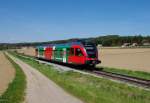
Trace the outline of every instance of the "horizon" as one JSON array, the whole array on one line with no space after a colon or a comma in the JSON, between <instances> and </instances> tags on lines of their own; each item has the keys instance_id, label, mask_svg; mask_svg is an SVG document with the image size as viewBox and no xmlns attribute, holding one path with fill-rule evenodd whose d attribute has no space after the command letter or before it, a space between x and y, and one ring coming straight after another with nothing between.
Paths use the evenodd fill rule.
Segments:
<instances>
[{"instance_id":1,"label":"horizon","mask_svg":"<svg viewBox=\"0 0 150 103\"><path fill-rule=\"evenodd\" d=\"M57 41L65 40L76 39L82 39L95 38L107 36L113 36L126 37L134 37L139 36L146 37L150 37L150 35L99 35L101 36L91 37L78 38L74 38L62 39L52 40L44 41L31 41L27 42L29 41L21 42L7 42L1 43L0 41L0 44L15 44L26 43L24 44L28 43L26 44L31 43L40 43L44 42L43 43Z\"/></svg>"},{"instance_id":2,"label":"horizon","mask_svg":"<svg viewBox=\"0 0 150 103\"><path fill-rule=\"evenodd\" d=\"M150 15L149 11L150 7L149 5L150 1L146 0L125 0L127 1L119 0L112 0L114 1L106 0L75 0L77 1L71 0L20 0L4 0L6 1L1 1L0 6L0 43L13 43L32 42L53 41L58 40L62 40L74 38L82 38L95 37L107 35L133 36L135 35L150 36Z\"/></svg>"}]
</instances>

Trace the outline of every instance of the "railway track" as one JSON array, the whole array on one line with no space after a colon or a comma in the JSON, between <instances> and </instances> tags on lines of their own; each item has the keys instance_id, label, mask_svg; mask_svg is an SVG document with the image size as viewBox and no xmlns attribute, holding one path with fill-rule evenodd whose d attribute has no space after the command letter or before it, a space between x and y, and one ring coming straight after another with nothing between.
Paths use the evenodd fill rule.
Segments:
<instances>
[{"instance_id":1,"label":"railway track","mask_svg":"<svg viewBox=\"0 0 150 103\"><path fill-rule=\"evenodd\" d=\"M23 56L24 57L31 58L35 60L40 62L40 61L44 63L51 64L49 65L53 64L53 66L56 65L58 67L64 69L62 68L66 67L68 71L68 69L73 70L77 72L83 73L84 74L88 74L86 73L90 74L103 77L114 80L116 80L130 84L133 84L134 86L146 88L150 89L150 80L148 80L136 77L125 75L117 73L109 72L101 70L97 70L95 69L86 71L80 70L72 66L71 67L66 65L56 64L58 63L52 63L42 59L38 60L37 59L37 58L27 56ZM19 55L21 56L23 55Z\"/></svg>"},{"instance_id":2,"label":"railway track","mask_svg":"<svg viewBox=\"0 0 150 103\"><path fill-rule=\"evenodd\" d=\"M150 80L148 80L144 79L131 76L121 74L115 73L104 71L97 71L95 70L91 72L97 75L109 78L122 81L133 84L137 86L140 86L146 88L150 88Z\"/></svg>"}]
</instances>

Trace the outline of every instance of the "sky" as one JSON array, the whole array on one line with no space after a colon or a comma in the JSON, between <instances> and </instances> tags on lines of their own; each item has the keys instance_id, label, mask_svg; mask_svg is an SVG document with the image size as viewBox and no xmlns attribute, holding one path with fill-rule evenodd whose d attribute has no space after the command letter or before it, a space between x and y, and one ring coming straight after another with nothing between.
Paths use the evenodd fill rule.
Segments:
<instances>
[{"instance_id":1,"label":"sky","mask_svg":"<svg viewBox=\"0 0 150 103\"><path fill-rule=\"evenodd\" d=\"M138 35L140 34L145 36L150 35L150 0L0 0L0 43L28 42L50 41L55 40L61 40L71 38L76 38L95 37L103 35L120 35L124 36L133 35Z\"/></svg>"}]
</instances>

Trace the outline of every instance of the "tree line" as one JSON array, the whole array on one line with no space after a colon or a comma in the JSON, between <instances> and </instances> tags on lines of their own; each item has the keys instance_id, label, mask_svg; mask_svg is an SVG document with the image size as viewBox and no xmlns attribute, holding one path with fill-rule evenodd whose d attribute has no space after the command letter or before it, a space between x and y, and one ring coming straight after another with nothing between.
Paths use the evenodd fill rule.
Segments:
<instances>
[{"instance_id":1,"label":"tree line","mask_svg":"<svg viewBox=\"0 0 150 103\"><path fill-rule=\"evenodd\" d=\"M142 45L144 44L142 43L150 43L150 36L143 36L139 35L135 36L126 36L112 35L108 35L106 36L102 36L90 38L75 38L64 40L59 40L44 42L38 42L22 43L0 43L0 50L5 49L14 49L19 48L23 46L37 46L42 45L53 44L64 43L79 39L84 39L92 42L96 44L96 45L100 44L104 46L120 46L124 44L125 43L136 43L141 46Z\"/></svg>"},{"instance_id":2,"label":"tree line","mask_svg":"<svg viewBox=\"0 0 150 103\"><path fill-rule=\"evenodd\" d=\"M102 44L104 46L120 46L124 44L125 43L130 43L131 44L136 43L140 46L141 46L145 43L150 43L150 36L140 36L142 35L134 36L125 36L113 35L109 35L107 36L102 36L94 38L93 41L95 44Z\"/></svg>"}]
</instances>

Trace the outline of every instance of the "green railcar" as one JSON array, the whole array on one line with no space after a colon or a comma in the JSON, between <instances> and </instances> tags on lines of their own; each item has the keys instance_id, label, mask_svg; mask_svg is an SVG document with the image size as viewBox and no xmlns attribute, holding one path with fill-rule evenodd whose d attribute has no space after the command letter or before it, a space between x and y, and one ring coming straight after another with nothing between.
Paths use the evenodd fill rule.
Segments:
<instances>
[{"instance_id":1,"label":"green railcar","mask_svg":"<svg viewBox=\"0 0 150 103\"><path fill-rule=\"evenodd\" d=\"M56 46L54 50L53 51L53 60L60 62L63 62L68 63L68 59L69 53L70 48L67 46Z\"/></svg>"}]
</instances>

